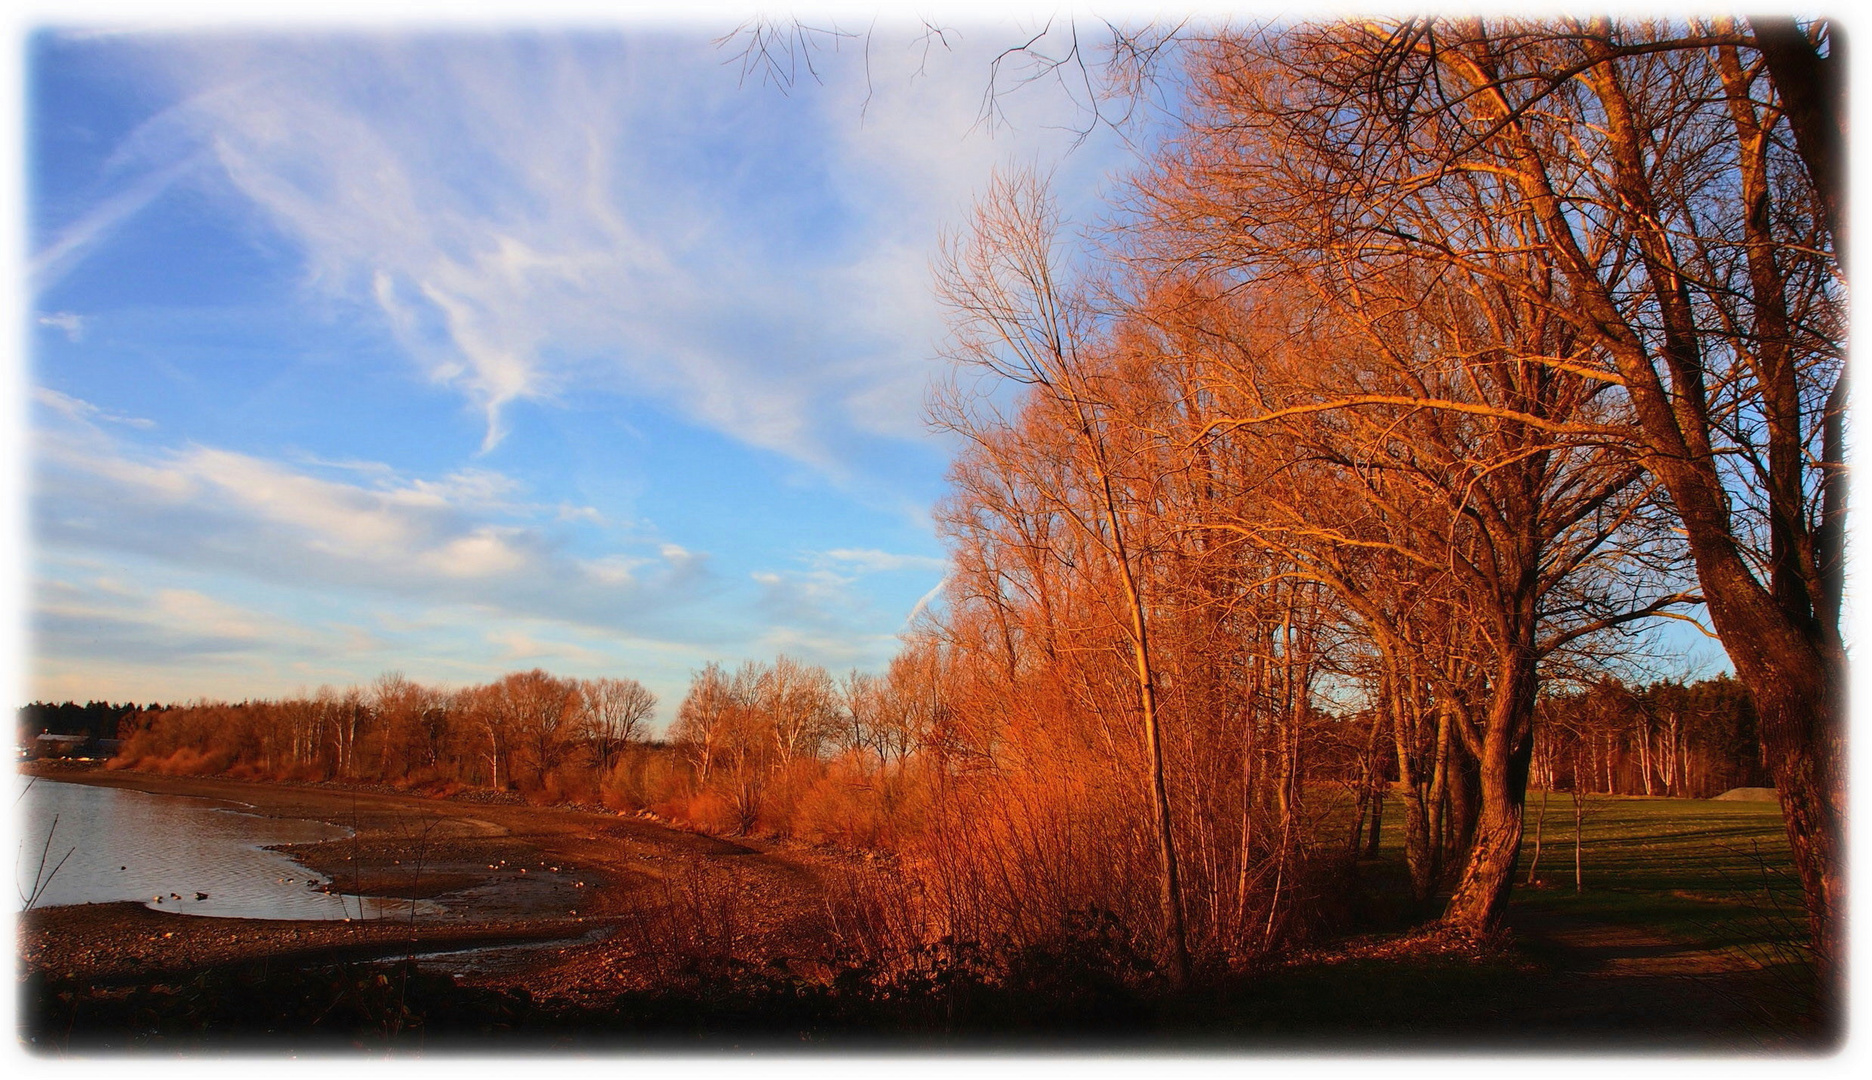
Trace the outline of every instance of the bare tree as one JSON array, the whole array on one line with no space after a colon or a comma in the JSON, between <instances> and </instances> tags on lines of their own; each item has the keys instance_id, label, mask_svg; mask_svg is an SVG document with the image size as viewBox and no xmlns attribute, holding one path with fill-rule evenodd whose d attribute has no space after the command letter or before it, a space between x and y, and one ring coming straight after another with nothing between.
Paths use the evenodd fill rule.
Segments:
<instances>
[{"instance_id":1,"label":"bare tree","mask_svg":"<svg viewBox=\"0 0 1872 1080\"><path fill-rule=\"evenodd\" d=\"M699 778L705 783L711 778L724 743L734 706L729 680L718 662L710 662L694 675L688 692L680 706L671 731L672 738L684 751Z\"/></svg>"},{"instance_id":2,"label":"bare tree","mask_svg":"<svg viewBox=\"0 0 1872 1080\"><path fill-rule=\"evenodd\" d=\"M1068 510L1067 519L1110 560L1123 591L1124 614L1149 765L1149 798L1155 821L1161 872L1163 917L1170 933L1172 982L1181 986L1189 981L1190 959L1165 769L1146 601L1128 539L1134 507L1124 501L1109 430L1115 419L1088 383L1089 366L1081 354L1091 330L1058 278L1054 260L1059 218L1037 176L997 177L978 206L967 246L948 248L939 270L939 294L953 315L957 359L1011 379L1060 406L1097 496L1090 518Z\"/></svg>"},{"instance_id":3,"label":"bare tree","mask_svg":"<svg viewBox=\"0 0 1872 1080\"><path fill-rule=\"evenodd\" d=\"M657 697L636 680L606 677L581 681L579 685L580 717L581 728L596 758L601 775L609 773L614 756L623 748L640 739L657 703Z\"/></svg>"},{"instance_id":4,"label":"bare tree","mask_svg":"<svg viewBox=\"0 0 1872 1080\"><path fill-rule=\"evenodd\" d=\"M1817 22L1797 36L1781 21L1762 34L1735 23L1539 22L1466 20L1347 23L1215 44L1206 77L1240 89L1243 123L1278 135L1289 172L1334 197L1334 212L1315 218L1314 249L1484 275L1571 326L1589 351L1539 361L1615 387L1627 410L1617 425L1678 516L1712 622L1756 701L1817 948L1830 961L1838 955L1834 918L1843 905L1844 698L1846 655L1839 624L1845 519L1842 271L1838 259L1840 189L1814 137L1824 136L1833 100L1788 71L1783 46L1827 70L1838 42ZM1501 274L1498 222L1515 222L1518 248L1542 273Z\"/></svg>"}]
</instances>

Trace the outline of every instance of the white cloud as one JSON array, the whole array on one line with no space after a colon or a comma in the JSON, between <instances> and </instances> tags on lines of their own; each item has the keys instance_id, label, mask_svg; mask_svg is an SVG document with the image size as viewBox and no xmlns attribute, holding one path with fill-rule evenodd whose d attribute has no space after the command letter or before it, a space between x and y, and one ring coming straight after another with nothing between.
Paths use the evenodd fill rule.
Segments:
<instances>
[{"instance_id":1,"label":"white cloud","mask_svg":"<svg viewBox=\"0 0 1872 1080\"><path fill-rule=\"evenodd\" d=\"M608 659L602 652L569 642L542 640L519 630L490 631L484 636L486 642L501 647L500 660L507 663L532 663L542 660L570 661L582 665L601 665Z\"/></svg>"},{"instance_id":2,"label":"white cloud","mask_svg":"<svg viewBox=\"0 0 1872 1080\"><path fill-rule=\"evenodd\" d=\"M555 508L526 504L516 481L485 469L457 473L435 480L403 478L387 468L348 468L365 482L316 476L280 462L211 447L148 451L121 445L95 426L78 424L40 432L34 532L60 550L116 551L152 557L178 567L242 574L256 581L315 588L341 587L441 604L468 604L487 611L613 631L648 628L680 633L684 610L710 587L707 558L671 544L654 553L621 552L582 558L567 550L581 522L564 523Z\"/></svg>"},{"instance_id":3,"label":"white cloud","mask_svg":"<svg viewBox=\"0 0 1872 1080\"><path fill-rule=\"evenodd\" d=\"M844 566L861 573L900 571L904 570L945 571L948 567L948 561L943 558L889 553L874 549L835 549L824 552L822 558L828 562Z\"/></svg>"},{"instance_id":4,"label":"white cloud","mask_svg":"<svg viewBox=\"0 0 1872 1080\"><path fill-rule=\"evenodd\" d=\"M424 561L453 578L487 578L516 572L526 567L527 555L510 544L503 532L513 534L513 530L497 530L491 527L481 527L468 536L449 541L439 549L425 554Z\"/></svg>"},{"instance_id":5,"label":"white cloud","mask_svg":"<svg viewBox=\"0 0 1872 1080\"><path fill-rule=\"evenodd\" d=\"M486 418L484 449L501 441L511 404L593 386L660 401L729 436L843 474L864 457L856 448L872 437L923 438L922 403L942 322L929 291L928 261L940 227L962 213L994 164L1007 160L1054 160L1073 142L1077 108L1063 93L1030 92L1005 98L1015 126L975 131L989 60L1002 34L953 35L957 50L926 52L914 36L881 28L869 48L820 57L827 83L791 95L739 81L729 57L700 34L166 39L154 52L183 100L123 143L113 160L135 191L158 190L198 159L304 250L310 284L374 307L431 378L459 389ZM1096 136L1073 171L1092 175L1114 160ZM139 205L128 193L91 216L115 222ZM40 261L70 259L94 223Z\"/></svg>"},{"instance_id":6,"label":"white cloud","mask_svg":"<svg viewBox=\"0 0 1872 1080\"><path fill-rule=\"evenodd\" d=\"M62 311L39 316L38 325L51 327L63 331L69 341L75 344L83 340L85 326L85 319L76 313Z\"/></svg>"},{"instance_id":7,"label":"white cloud","mask_svg":"<svg viewBox=\"0 0 1872 1080\"><path fill-rule=\"evenodd\" d=\"M96 421L120 424L131 427L146 429L155 427L154 422L145 418L132 417L106 411L91 403L44 387L35 387L33 393L34 400L73 422L89 425Z\"/></svg>"},{"instance_id":8,"label":"white cloud","mask_svg":"<svg viewBox=\"0 0 1872 1080\"><path fill-rule=\"evenodd\" d=\"M161 589L154 595L151 611L161 625L183 632L257 641L265 635L261 622L239 608L194 590L182 589Z\"/></svg>"},{"instance_id":9,"label":"white cloud","mask_svg":"<svg viewBox=\"0 0 1872 1080\"><path fill-rule=\"evenodd\" d=\"M913 626L920 615L924 613L943 593L949 582L949 577L945 576L916 602L906 616L903 624L906 630Z\"/></svg>"},{"instance_id":10,"label":"white cloud","mask_svg":"<svg viewBox=\"0 0 1872 1080\"><path fill-rule=\"evenodd\" d=\"M152 664L239 655L254 656L274 649L315 657L330 655L340 644L340 637L236 605L194 589L175 587L148 589L107 579L84 581L43 581L38 584L33 616L42 655L108 657L117 663Z\"/></svg>"},{"instance_id":11,"label":"white cloud","mask_svg":"<svg viewBox=\"0 0 1872 1080\"><path fill-rule=\"evenodd\" d=\"M854 635L842 633L823 633L791 626L774 627L762 634L756 646L767 656L784 654L808 663L821 665L833 670L852 666L878 668L902 645L895 636L886 634Z\"/></svg>"}]
</instances>

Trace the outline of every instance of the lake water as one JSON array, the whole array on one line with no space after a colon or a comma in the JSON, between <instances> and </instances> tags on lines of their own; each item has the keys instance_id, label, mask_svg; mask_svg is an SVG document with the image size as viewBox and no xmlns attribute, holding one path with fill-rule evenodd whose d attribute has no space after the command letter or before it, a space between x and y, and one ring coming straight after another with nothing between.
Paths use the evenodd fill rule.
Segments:
<instances>
[{"instance_id":1,"label":"lake water","mask_svg":"<svg viewBox=\"0 0 1872 1080\"><path fill-rule=\"evenodd\" d=\"M350 835L350 829L326 822L261 816L239 803L153 794L127 789L40 780L31 783L17 804L24 809L16 866L17 896L31 897L38 882L37 907L125 900L140 901L152 910L206 916L309 920L409 916L412 901L351 896L317 890L328 880L266 846L337 839ZM433 903L418 901L418 914L433 910Z\"/></svg>"}]
</instances>

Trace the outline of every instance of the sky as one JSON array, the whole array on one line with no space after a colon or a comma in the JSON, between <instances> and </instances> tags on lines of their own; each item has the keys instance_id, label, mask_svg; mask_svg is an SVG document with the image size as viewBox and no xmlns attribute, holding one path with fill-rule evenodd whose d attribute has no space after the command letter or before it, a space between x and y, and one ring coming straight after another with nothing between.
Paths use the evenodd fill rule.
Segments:
<instances>
[{"instance_id":1,"label":"sky","mask_svg":"<svg viewBox=\"0 0 1872 1080\"><path fill-rule=\"evenodd\" d=\"M948 372L930 264L997 168L1045 172L1068 220L1092 226L1163 125L1160 107L1120 131L1093 123L1082 88L1005 69L995 122L982 123L995 54L1051 26L1035 51L1060 54L1075 23L1038 4L938 6L925 25L855 7L805 15L818 34L785 79L745 64L744 9L606 3L565 12L545 1L471 22L447 5L341 8L324 22L264 23L232 3L150 24L141 8L80 8L20 24L21 217L16 424L0 428L20 511L0 531L19 537L16 699L165 702L274 696L368 682L391 670L430 684L461 687L536 666L569 677L635 677L657 693L666 722L701 665L790 656L834 671L883 669L916 611L940 601L946 554L930 519L956 446L926 423L926 395ZM1696 676L1729 668L1719 645L1673 626L1659 671Z\"/></svg>"},{"instance_id":2,"label":"sky","mask_svg":"<svg viewBox=\"0 0 1872 1080\"><path fill-rule=\"evenodd\" d=\"M886 665L914 611L938 598L946 556L929 518L954 449L924 418L946 328L931 287L930 261L997 167L1046 170L1069 217L1089 221L1135 159L1120 133L1088 127L1080 99L1054 84L1005 95L1001 123L979 123L992 55L1035 19L944 23L943 41L888 23L821 46L790 88L742 69L733 16L660 17L553 26L242 26L172 23L153 30L27 28L24 44L24 339L26 659L21 699L228 700L368 682L387 670L454 687L537 666L565 676L638 678L659 695L666 721L701 664L788 655L838 671Z\"/></svg>"}]
</instances>

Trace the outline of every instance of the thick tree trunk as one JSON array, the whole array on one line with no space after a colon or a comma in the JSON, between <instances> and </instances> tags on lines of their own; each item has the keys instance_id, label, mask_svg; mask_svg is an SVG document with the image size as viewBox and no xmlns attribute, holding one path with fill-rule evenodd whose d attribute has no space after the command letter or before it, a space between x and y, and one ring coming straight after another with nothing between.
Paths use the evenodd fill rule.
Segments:
<instances>
[{"instance_id":1,"label":"thick tree trunk","mask_svg":"<svg viewBox=\"0 0 1872 1080\"><path fill-rule=\"evenodd\" d=\"M1832 967L1844 960L1845 938L1842 920L1846 910L1843 831L1845 787L1840 772L1844 756L1839 720L1845 713L1843 676L1781 667L1765 671L1762 657L1751 657L1745 679L1756 701L1763 749L1778 795L1795 868L1800 877L1814 949L1825 965ZM1732 656L1740 674L1744 669L1742 658Z\"/></svg>"},{"instance_id":2,"label":"thick tree trunk","mask_svg":"<svg viewBox=\"0 0 1872 1080\"><path fill-rule=\"evenodd\" d=\"M1490 936L1499 928L1513 884L1523 832L1523 807L1532 752L1531 718L1536 682L1535 665L1531 651L1504 663L1492 695L1479 758L1479 807L1468 859L1442 919L1443 925L1473 939Z\"/></svg>"},{"instance_id":3,"label":"thick tree trunk","mask_svg":"<svg viewBox=\"0 0 1872 1080\"><path fill-rule=\"evenodd\" d=\"M1765 589L1739 546L1730 497L1714 461L1711 415L1705 393L1700 327L1652 197L1644 154L1645 140L1607 51L1593 81L1611 131L1618 190L1630 207L1665 342L1655 354L1619 311L1617 304L1578 249L1567 245L1572 230L1548 190L1534 199L1554 239L1583 314L1592 319L1625 380L1645 443L1645 467L1664 483L1681 520L1712 622L1760 714L1764 755L1776 782L1818 956L1829 969L1844 958L1837 918L1843 914L1844 724L1846 658L1840 639L1826 553L1816 552L1820 580L1816 595L1800 584L1807 576L1792 565L1808 523L1800 519L1798 475L1793 488L1770 492L1776 575ZM1816 541L1842 535L1847 505L1829 487ZM1779 418L1770 432L1771 441L1801 448L1797 418ZM1822 452L1829 482L1843 474L1843 461L1829 439ZM1828 423L1844 416L1844 398L1829 401ZM1763 386L1761 399L1772 408L1779 399L1774 386ZM1658 361L1671 373L1670 389L1664 387Z\"/></svg>"},{"instance_id":4,"label":"thick tree trunk","mask_svg":"<svg viewBox=\"0 0 1872 1080\"><path fill-rule=\"evenodd\" d=\"M1426 900L1433 885L1432 844L1430 821L1423 784L1414 767L1410 745L1416 722L1406 723L1404 715L1399 714L1394 732L1400 773L1400 792L1404 802L1404 844L1413 900L1421 904Z\"/></svg>"},{"instance_id":5,"label":"thick tree trunk","mask_svg":"<svg viewBox=\"0 0 1872 1080\"><path fill-rule=\"evenodd\" d=\"M1499 928L1513 883L1523 831L1523 810L1527 772L1527 749L1512 750L1506 747L1490 753L1481 774L1481 805L1469 858L1442 920L1445 925L1472 937L1485 937Z\"/></svg>"}]
</instances>

